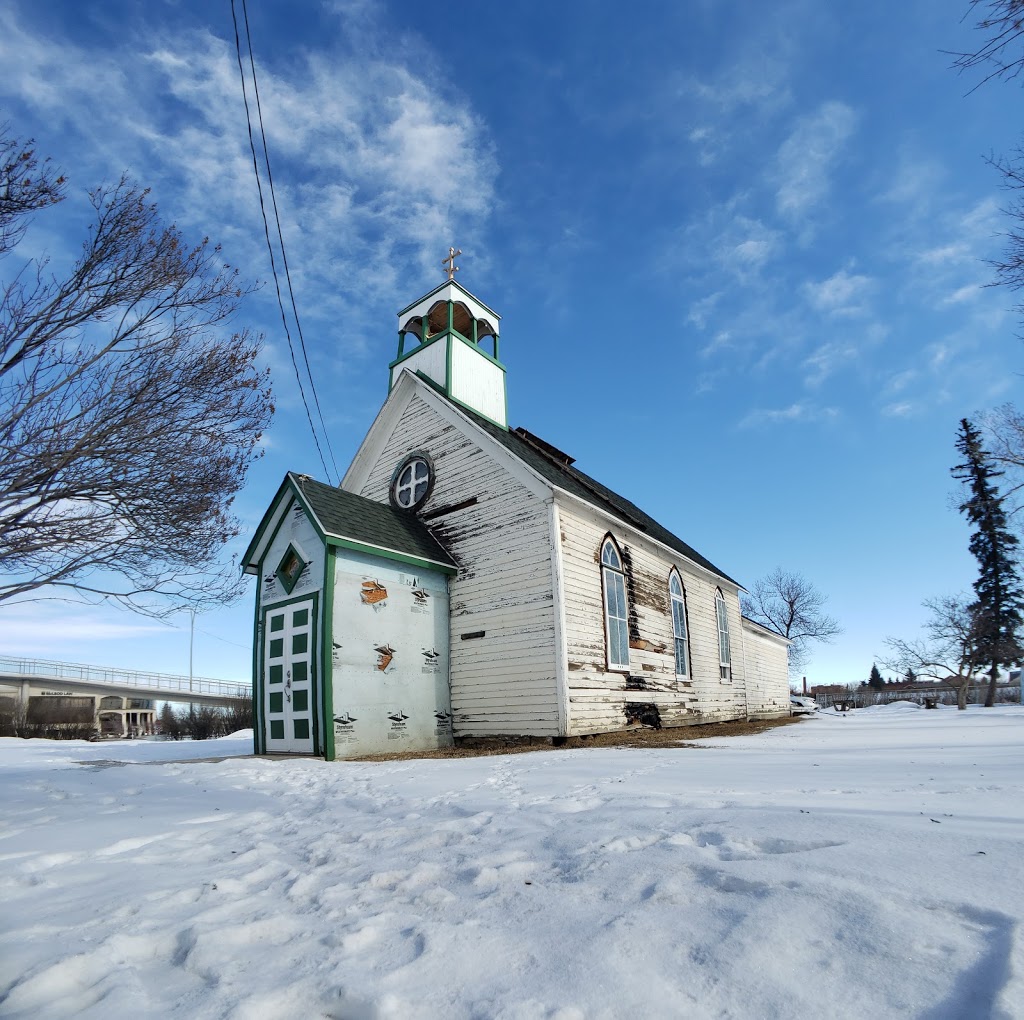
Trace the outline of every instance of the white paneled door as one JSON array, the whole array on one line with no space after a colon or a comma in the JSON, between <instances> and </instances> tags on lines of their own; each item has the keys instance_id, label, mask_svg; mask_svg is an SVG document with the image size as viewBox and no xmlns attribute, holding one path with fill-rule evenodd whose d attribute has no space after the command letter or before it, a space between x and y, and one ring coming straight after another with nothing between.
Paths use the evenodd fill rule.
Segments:
<instances>
[{"instance_id":1,"label":"white paneled door","mask_svg":"<svg viewBox=\"0 0 1024 1020\"><path fill-rule=\"evenodd\" d=\"M287 604L265 610L264 625L264 711L267 752L313 753L313 695L315 598L304 598Z\"/></svg>"}]
</instances>

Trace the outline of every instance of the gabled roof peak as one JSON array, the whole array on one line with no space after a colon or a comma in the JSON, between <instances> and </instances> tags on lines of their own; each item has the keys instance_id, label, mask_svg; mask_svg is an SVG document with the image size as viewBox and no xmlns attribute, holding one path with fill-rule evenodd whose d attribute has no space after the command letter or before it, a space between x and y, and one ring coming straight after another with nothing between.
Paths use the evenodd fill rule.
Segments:
<instances>
[{"instance_id":1,"label":"gabled roof peak","mask_svg":"<svg viewBox=\"0 0 1024 1020\"><path fill-rule=\"evenodd\" d=\"M427 301L439 300L466 301L471 307L475 305L489 317L493 317L496 329L501 316L463 286L458 280L453 279L445 281L412 302L397 313L400 319Z\"/></svg>"}]
</instances>

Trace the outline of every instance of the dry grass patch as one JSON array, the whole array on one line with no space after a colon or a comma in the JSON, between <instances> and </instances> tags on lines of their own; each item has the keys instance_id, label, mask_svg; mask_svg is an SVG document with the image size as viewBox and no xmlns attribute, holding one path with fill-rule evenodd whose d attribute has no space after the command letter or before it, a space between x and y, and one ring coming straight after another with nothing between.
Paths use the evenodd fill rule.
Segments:
<instances>
[{"instance_id":1,"label":"dry grass patch","mask_svg":"<svg viewBox=\"0 0 1024 1020\"><path fill-rule=\"evenodd\" d=\"M427 751L404 752L363 756L344 760L357 761L390 761L399 760L460 758L594 747L622 747L633 748L656 747L704 747L708 745L692 743L694 738L715 738L757 734L774 728L800 722L800 717L787 717L779 719L712 723L693 726L656 729L645 727L636 727L621 731L578 737L570 737L554 744L550 738L518 736L475 738L462 738L454 746Z\"/></svg>"}]
</instances>

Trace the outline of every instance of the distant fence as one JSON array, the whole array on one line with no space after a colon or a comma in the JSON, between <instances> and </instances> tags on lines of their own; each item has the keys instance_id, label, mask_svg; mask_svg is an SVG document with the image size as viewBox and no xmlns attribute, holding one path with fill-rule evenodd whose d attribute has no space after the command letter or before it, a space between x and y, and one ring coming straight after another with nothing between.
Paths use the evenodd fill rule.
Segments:
<instances>
[{"instance_id":1,"label":"distant fence","mask_svg":"<svg viewBox=\"0 0 1024 1020\"><path fill-rule=\"evenodd\" d=\"M819 692L814 695L817 705L828 708L837 702L845 702L857 708L900 701L909 701L924 705L925 699L938 699L939 703L957 704L957 691L948 685L936 684L923 688L910 689L888 688L877 690L868 686L837 692ZM1021 687L1016 681L997 684L996 703L1019 703L1021 698ZM987 697L988 683L970 685L967 699L969 704L983 704Z\"/></svg>"},{"instance_id":2,"label":"distant fence","mask_svg":"<svg viewBox=\"0 0 1024 1020\"><path fill-rule=\"evenodd\" d=\"M73 680L104 685L145 688L171 692L204 694L227 698L246 697L252 693L249 684L199 677L191 677L143 671L138 671L46 660L5 657L0 656L0 678L25 679L32 677Z\"/></svg>"}]
</instances>

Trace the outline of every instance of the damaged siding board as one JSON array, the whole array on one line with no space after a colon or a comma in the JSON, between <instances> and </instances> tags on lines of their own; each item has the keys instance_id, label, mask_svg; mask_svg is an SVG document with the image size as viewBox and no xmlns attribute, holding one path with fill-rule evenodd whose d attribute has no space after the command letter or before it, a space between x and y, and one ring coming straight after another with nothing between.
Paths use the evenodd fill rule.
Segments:
<instances>
[{"instance_id":1,"label":"damaged siding board","mask_svg":"<svg viewBox=\"0 0 1024 1020\"><path fill-rule=\"evenodd\" d=\"M436 482L424 511L477 499L475 503L429 523L432 531L464 568L450 581L452 706L456 735L524 734L559 735L554 665L556 653L550 527L551 503L534 494L464 432L447 421L416 394L409 401L360 491L365 496L384 503L395 466L412 450L426 450L434 462ZM480 640L460 641L461 633L485 631Z\"/></svg>"},{"instance_id":2,"label":"damaged siding board","mask_svg":"<svg viewBox=\"0 0 1024 1020\"><path fill-rule=\"evenodd\" d=\"M738 593L734 583L715 580L626 526L618 525L580 506L559 504L565 599L564 615L568 657L569 733L576 734L620 729L624 724L627 704L648 703L657 706L663 726L743 718L747 711ZM599 554L603 539L610 531L628 560L631 640L629 673L608 670L605 664L605 638ZM676 678L671 610L668 588L671 567L677 567L686 592L688 633L689 671L685 678ZM722 588L730 623L733 677L728 683L721 680L715 599L718 586Z\"/></svg>"},{"instance_id":3,"label":"damaged siding board","mask_svg":"<svg viewBox=\"0 0 1024 1020\"><path fill-rule=\"evenodd\" d=\"M504 712L514 707L517 712L527 705L537 706L537 710L547 712L551 683L550 678L547 683L532 685L522 684L512 685L484 685L471 687L467 684L456 685L457 694L451 700L453 708L461 714L478 714L486 709L492 712Z\"/></svg>"}]
</instances>

